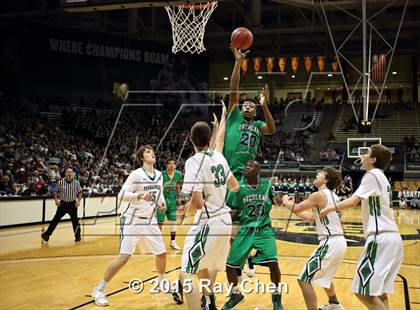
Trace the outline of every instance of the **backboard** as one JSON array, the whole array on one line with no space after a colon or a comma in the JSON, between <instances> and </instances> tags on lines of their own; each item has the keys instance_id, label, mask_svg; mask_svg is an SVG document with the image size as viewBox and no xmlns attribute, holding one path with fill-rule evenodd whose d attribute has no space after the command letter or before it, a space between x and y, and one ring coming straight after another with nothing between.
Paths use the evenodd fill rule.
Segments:
<instances>
[{"instance_id":1,"label":"backboard","mask_svg":"<svg viewBox=\"0 0 420 310\"><path fill-rule=\"evenodd\" d=\"M359 158L360 155L368 151L370 147L371 146L375 144L381 144L382 139L380 138L365 138L361 137L359 138L348 138L347 141L347 157L350 158Z\"/></svg>"}]
</instances>

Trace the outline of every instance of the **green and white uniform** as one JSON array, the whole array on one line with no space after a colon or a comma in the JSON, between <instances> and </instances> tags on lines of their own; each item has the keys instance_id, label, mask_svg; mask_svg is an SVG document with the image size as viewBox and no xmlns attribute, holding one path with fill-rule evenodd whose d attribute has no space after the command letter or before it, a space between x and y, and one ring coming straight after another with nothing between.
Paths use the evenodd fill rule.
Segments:
<instances>
[{"instance_id":1,"label":"green and white uniform","mask_svg":"<svg viewBox=\"0 0 420 310\"><path fill-rule=\"evenodd\" d=\"M139 168L130 173L119 194L118 199L121 204L120 229L121 233L120 240L120 253L133 255L138 242L140 246L140 250L144 253L150 253L157 255L167 252L162 238L162 234L158 226L155 214L155 209L157 209L157 204L165 203L163 192L163 181L160 171L155 169L153 175L149 175L143 168ZM138 194L144 194L148 192L154 197L152 201L138 200Z\"/></svg>"},{"instance_id":2,"label":"green and white uniform","mask_svg":"<svg viewBox=\"0 0 420 310\"><path fill-rule=\"evenodd\" d=\"M194 192L201 192L203 195L204 204L203 208L197 211L194 220L194 224L186 235L182 259L181 271L194 274L198 271L206 268L224 272L225 268L226 259L228 255L230 246L231 224L230 208L226 205L225 201L227 185L227 181L231 174L228 164L226 160L221 153L215 151L199 152L188 159L185 164L185 177L182 189L182 195L190 195Z\"/></svg>"},{"instance_id":3,"label":"green and white uniform","mask_svg":"<svg viewBox=\"0 0 420 310\"><path fill-rule=\"evenodd\" d=\"M165 215L169 221L176 221L177 201L177 194L176 189L177 185L182 185L183 176L181 172L175 170L171 179L166 170L162 172L164 190L163 192L166 203L166 210L163 214L160 210L157 210L156 216L159 223L163 223L165 219Z\"/></svg>"},{"instance_id":4,"label":"green and white uniform","mask_svg":"<svg viewBox=\"0 0 420 310\"><path fill-rule=\"evenodd\" d=\"M259 146L263 135L260 129L266 123L262 121L247 121L243 116L237 105L227 116L226 125L225 141L223 154L225 157L235 177L238 179L242 178L242 175L246 162L251 159L255 159L257 156Z\"/></svg>"},{"instance_id":5,"label":"green and white uniform","mask_svg":"<svg viewBox=\"0 0 420 310\"><path fill-rule=\"evenodd\" d=\"M240 187L238 193L230 193L228 199L228 204L237 207L240 213L240 223L241 227L232 245L226 265L230 267L242 269L249 254L254 247L257 251L253 259L253 264L260 264L277 261L277 250L275 236L271 224L271 220L269 214L272 207L272 197L273 199L272 183L267 179L261 177L258 187L255 189L248 185L243 178L239 183Z\"/></svg>"},{"instance_id":6,"label":"green and white uniform","mask_svg":"<svg viewBox=\"0 0 420 310\"><path fill-rule=\"evenodd\" d=\"M315 250L305 265L298 278L303 281L312 283L325 288L330 288L332 279L344 257L347 248L347 244L343 232L343 228L338 213L334 211L328 214L326 218L322 219L320 217L320 208L317 207L313 209L316 227L315 228L320 242L318 247ZM326 196L327 200L326 208L335 207L339 200L337 195L327 188L320 190Z\"/></svg>"},{"instance_id":7,"label":"green and white uniform","mask_svg":"<svg viewBox=\"0 0 420 310\"><path fill-rule=\"evenodd\" d=\"M394 292L394 282L400 268L403 258L403 243L394 219L394 212L390 206L392 192L391 187L387 179L382 170L375 168L365 173L360 185L354 194L362 199L362 220L365 237L367 236L363 253L359 259L353 284L353 292L364 295L373 296L377 296Z\"/></svg>"}]
</instances>

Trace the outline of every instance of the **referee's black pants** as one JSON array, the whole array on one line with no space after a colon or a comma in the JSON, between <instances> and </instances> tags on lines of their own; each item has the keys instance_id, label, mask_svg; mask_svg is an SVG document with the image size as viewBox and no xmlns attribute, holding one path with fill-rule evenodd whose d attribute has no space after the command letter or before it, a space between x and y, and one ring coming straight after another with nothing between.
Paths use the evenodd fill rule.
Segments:
<instances>
[{"instance_id":1,"label":"referee's black pants","mask_svg":"<svg viewBox=\"0 0 420 310\"><path fill-rule=\"evenodd\" d=\"M49 226L47 230L46 229L46 234L51 235L55 229L57 225L63 216L67 213L68 213L71 219L74 233L75 237L75 239L80 239L80 228L79 221L77 215L77 209L75 205L76 201L70 202L60 201L60 205L57 209L56 213Z\"/></svg>"}]
</instances>

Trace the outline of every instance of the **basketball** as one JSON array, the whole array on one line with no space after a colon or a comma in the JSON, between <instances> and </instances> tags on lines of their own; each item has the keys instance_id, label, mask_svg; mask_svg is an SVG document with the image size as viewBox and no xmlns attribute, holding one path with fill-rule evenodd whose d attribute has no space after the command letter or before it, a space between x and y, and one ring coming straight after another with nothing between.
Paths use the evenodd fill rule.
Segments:
<instances>
[{"instance_id":1,"label":"basketball","mask_svg":"<svg viewBox=\"0 0 420 310\"><path fill-rule=\"evenodd\" d=\"M231 42L234 47L238 49L243 50L247 49L252 45L253 41L253 37L252 32L248 29L244 27L239 27L232 32L231 37Z\"/></svg>"}]
</instances>

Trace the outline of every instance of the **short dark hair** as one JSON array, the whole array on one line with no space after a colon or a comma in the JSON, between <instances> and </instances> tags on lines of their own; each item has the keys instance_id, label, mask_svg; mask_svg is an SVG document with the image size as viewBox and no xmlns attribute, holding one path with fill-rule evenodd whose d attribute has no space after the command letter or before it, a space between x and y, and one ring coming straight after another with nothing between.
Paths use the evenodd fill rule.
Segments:
<instances>
[{"instance_id":1,"label":"short dark hair","mask_svg":"<svg viewBox=\"0 0 420 310\"><path fill-rule=\"evenodd\" d=\"M388 167L392 159L392 155L390 151L387 147L384 146L379 144L375 144L370 147L371 150L370 155L371 158L376 158L376 160L374 164L374 167L384 170Z\"/></svg>"},{"instance_id":2,"label":"short dark hair","mask_svg":"<svg viewBox=\"0 0 420 310\"><path fill-rule=\"evenodd\" d=\"M150 145L145 145L140 147L136 155L136 158L140 166L144 165L143 164L143 155L145 151L149 149L150 150L154 151L153 147Z\"/></svg>"},{"instance_id":3,"label":"short dark hair","mask_svg":"<svg viewBox=\"0 0 420 310\"><path fill-rule=\"evenodd\" d=\"M211 136L211 130L209 126L206 122L199 121L194 124L191 130L191 139L195 146L201 148L202 148L209 145L210 140Z\"/></svg>"},{"instance_id":4,"label":"short dark hair","mask_svg":"<svg viewBox=\"0 0 420 310\"><path fill-rule=\"evenodd\" d=\"M332 190L340 187L342 183L341 172L333 168L328 166L329 167L325 167L321 170L325 173L325 177L327 181L326 185L328 189Z\"/></svg>"},{"instance_id":5,"label":"short dark hair","mask_svg":"<svg viewBox=\"0 0 420 310\"><path fill-rule=\"evenodd\" d=\"M176 160L173 158L168 158L167 160L166 158L165 165L168 165L170 161L174 161L176 165Z\"/></svg>"}]
</instances>

